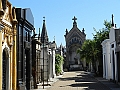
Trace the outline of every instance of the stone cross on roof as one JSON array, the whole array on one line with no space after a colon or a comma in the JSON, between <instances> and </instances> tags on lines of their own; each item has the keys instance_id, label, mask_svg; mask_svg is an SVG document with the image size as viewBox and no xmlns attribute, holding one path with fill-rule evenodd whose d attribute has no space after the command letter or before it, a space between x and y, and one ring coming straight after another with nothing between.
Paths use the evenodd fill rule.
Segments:
<instances>
[{"instance_id":1,"label":"stone cross on roof","mask_svg":"<svg viewBox=\"0 0 120 90\"><path fill-rule=\"evenodd\" d=\"M77 19L74 15L74 19L73 17L72 21L73 19L75 23Z\"/></svg>"},{"instance_id":2,"label":"stone cross on roof","mask_svg":"<svg viewBox=\"0 0 120 90\"><path fill-rule=\"evenodd\" d=\"M74 16L75 17L71 20L74 20L73 25L73 27L77 27L77 23L76 22L77 18Z\"/></svg>"}]
</instances>

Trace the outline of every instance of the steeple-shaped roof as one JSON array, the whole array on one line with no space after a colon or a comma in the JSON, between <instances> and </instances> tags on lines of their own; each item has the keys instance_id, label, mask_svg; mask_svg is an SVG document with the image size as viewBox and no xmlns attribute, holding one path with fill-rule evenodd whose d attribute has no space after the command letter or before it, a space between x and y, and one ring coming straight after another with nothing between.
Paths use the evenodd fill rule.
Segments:
<instances>
[{"instance_id":1,"label":"steeple-shaped roof","mask_svg":"<svg viewBox=\"0 0 120 90\"><path fill-rule=\"evenodd\" d=\"M47 43L48 41L48 37L46 28L45 21L45 17L44 17L42 30L41 37L41 42L43 43Z\"/></svg>"}]
</instances>

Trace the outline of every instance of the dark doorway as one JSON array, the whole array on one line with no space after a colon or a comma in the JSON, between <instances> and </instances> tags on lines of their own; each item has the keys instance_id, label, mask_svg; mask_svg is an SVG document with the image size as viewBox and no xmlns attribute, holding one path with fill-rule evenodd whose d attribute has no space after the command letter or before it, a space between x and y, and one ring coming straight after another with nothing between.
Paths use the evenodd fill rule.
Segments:
<instances>
[{"instance_id":1,"label":"dark doorway","mask_svg":"<svg viewBox=\"0 0 120 90\"><path fill-rule=\"evenodd\" d=\"M106 66L107 62L106 64L105 54L104 57L104 74L106 79Z\"/></svg>"},{"instance_id":2,"label":"dark doorway","mask_svg":"<svg viewBox=\"0 0 120 90\"><path fill-rule=\"evenodd\" d=\"M113 65L113 80L115 80L115 62L114 51L112 51L112 55Z\"/></svg>"},{"instance_id":3,"label":"dark doorway","mask_svg":"<svg viewBox=\"0 0 120 90\"><path fill-rule=\"evenodd\" d=\"M30 71L30 49L26 49L25 51L26 57L26 86L27 90L30 90L30 74L31 76Z\"/></svg>"},{"instance_id":4,"label":"dark doorway","mask_svg":"<svg viewBox=\"0 0 120 90\"><path fill-rule=\"evenodd\" d=\"M2 66L3 64L2 69L2 90L8 90L9 88L9 58L8 49L6 47L3 51L2 56Z\"/></svg>"},{"instance_id":5,"label":"dark doorway","mask_svg":"<svg viewBox=\"0 0 120 90\"><path fill-rule=\"evenodd\" d=\"M120 65L119 67L120 63L120 52L117 52L117 66L118 78L118 82L120 82Z\"/></svg>"}]
</instances>

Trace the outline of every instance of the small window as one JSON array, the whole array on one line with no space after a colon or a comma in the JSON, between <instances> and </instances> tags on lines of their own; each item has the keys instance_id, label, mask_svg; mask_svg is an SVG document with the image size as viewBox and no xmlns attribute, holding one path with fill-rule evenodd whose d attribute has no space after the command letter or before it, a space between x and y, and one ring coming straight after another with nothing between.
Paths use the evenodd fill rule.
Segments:
<instances>
[{"instance_id":1,"label":"small window","mask_svg":"<svg viewBox=\"0 0 120 90\"><path fill-rule=\"evenodd\" d=\"M113 45L112 43L111 48L114 48L114 44Z\"/></svg>"}]
</instances>

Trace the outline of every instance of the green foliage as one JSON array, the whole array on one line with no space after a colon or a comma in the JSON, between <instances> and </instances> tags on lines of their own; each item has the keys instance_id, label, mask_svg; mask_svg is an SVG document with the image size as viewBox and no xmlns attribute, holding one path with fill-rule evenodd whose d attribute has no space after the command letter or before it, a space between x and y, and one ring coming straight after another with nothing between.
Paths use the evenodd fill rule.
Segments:
<instances>
[{"instance_id":1,"label":"green foliage","mask_svg":"<svg viewBox=\"0 0 120 90\"><path fill-rule=\"evenodd\" d=\"M55 72L57 73L61 73L62 69L61 71L61 66L63 63L64 58L60 55L58 54L56 54L55 57Z\"/></svg>"},{"instance_id":2,"label":"green foliage","mask_svg":"<svg viewBox=\"0 0 120 90\"><path fill-rule=\"evenodd\" d=\"M96 33L97 34L93 35L94 38L92 39L96 42L96 46L95 49L96 47L99 52L97 54L96 52L97 59L101 64L102 62L101 63L102 59L102 44L101 46L102 41L106 40L104 39L109 39L109 33L111 26L111 22L109 22L106 20L104 20L104 26L106 26L98 31L95 29L94 29Z\"/></svg>"},{"instance_id":3,"label":"green foliage","mask_svg":"<svg viewBox=\"0 0 120 90\"><path fill-rule=\"evenodd\" d=\"M79 53L82 60L84 60L84 59L88 62L92 62L92 61L97 53L100 52L96 49L98 48L95 48L96 42L93 40L87 39L83 44L81 50L80 47L77 51L77 53Z\"/></svg>"},{"instance_id":4,"label":"green foliage","mask_svg":"<svg viewBox=\"0 0 120 90\"><path fill-rule=\"evenodd\" d=\"M111 22L109 22L106 20L104 20L104 26L106 26L98 31L94 28L93 28L95 32L95 34L93 34L93 40L87 39L83 44L81 50L80 47L77 51L78 54L79 52L81 59L86 59L87 62L92 62L93 64L94 65L95 65L95 62L98 61L99 61L99 64L102 64L102 45L101 44L103 40L104 42L104 40L109 38L109 33L111 26ZM96 66L92 66L94 67Z\"/></svg>"},{"instance_id":5,"label":"green foliage","mask_svg":"<svg viewBox=\"0 0 120 90\"><path fill-rule=\"evenodd\" d=\"M60 65L56 64L55 65L55 72L57 73L61 73L61 70Z\"/></svg>"},{"instance_id":6,"label":"green foliage","mask_svg":"<svg viewBox=\"0 0 120 90\"><path fill-rule=\"evenodd\" d=\"M109 31L111 27L111 21L108 22L107 20L104 20L105 29Z\"/></svg>"}]
</instances>

